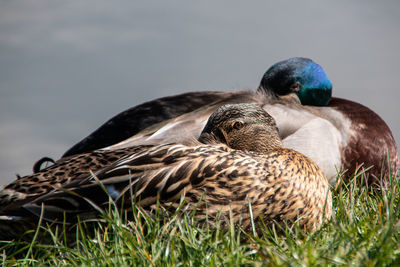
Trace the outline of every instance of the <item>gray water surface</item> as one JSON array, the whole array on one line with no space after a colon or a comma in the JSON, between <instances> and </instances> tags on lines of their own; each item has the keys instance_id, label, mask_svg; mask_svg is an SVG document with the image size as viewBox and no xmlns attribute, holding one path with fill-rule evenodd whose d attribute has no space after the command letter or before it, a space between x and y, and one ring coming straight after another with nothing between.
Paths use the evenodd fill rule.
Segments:
<instances>
[{"instance_id":1,"label":"gray water surface","mask_svg":"<svg viewBox=\"0 0 400 267\"><path fill-rule=\"evenodd\" d=\"M398 143L400 143L400 83L400 1L390 1L214 1L116 1L93 0L85 1L37 0L9 1L1 0L0 5L0 184L15 180L15 174L29 174L33 163L42 156L60 157L65 150L93 131L108 119L127 108L158 97L196 90L232 90L242 88L256 88L265 70L275 62L295 56L309 57L323 66L334 84L334 95L362 103L377 112L390 126Z\"/></svg>"}]
</instances>

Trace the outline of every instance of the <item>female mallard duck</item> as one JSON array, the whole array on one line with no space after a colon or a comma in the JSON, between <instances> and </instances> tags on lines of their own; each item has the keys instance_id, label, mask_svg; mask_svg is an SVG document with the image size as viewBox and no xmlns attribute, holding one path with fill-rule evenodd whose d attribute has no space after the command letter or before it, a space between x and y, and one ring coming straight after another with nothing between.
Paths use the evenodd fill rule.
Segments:
<instances>
[{"instance_id":1,"label":"female mallard duck","mask_svg":"<svg viewBox=\"0 0 400 267\"><path fill-rule=\"evenodd\" d=\"M235 222L241 221L244 228L250 224L249 202L255 219L262 218L264 222L297 222L306 230L313 230L320 226L324 218L329 219L332 212L332 201L328 182L321 170L312 160L293 150L283 148L274 119L259 106L250 104L223 105L210 117L198 140L193 140L190 145L174 144L140 147L117 150L127 155L96 172L94 177L88 173L89 161L74 163L76 159L70 159L71 163L57 164L31 176L17 180L0 193L1 214L0 229L5 229L7 222L20 223L31 223L31 228L41 215L44 220L52 222L76 222L78 216L85 219L97 217L99 212L93 207L103 208L109 205L110 197L121 207L128 209L132 207L132 201L145 209L150 209L159 199L160 205L168 207L178 205L175 201L185 195L189 209L195 207L198 221L209 219L211 223L220 215L228 217L231 210ZM73 164L80 164L80 168L85 169L86 175L60 179L67 168L74 168ZM14 237L20 231L19 227L0 231L2 236ZM91 157L99 161L98 154L88 153L85 158ZM102 154L115 153L115 151L101 151ZM17 196L18 202L11 195ZM55 188L52 192L49 187Z\"/></svg>"},{"instance_id":2,"label":"female mallard duck","mask_svg":"<svg viewBox=\"0 0 400 267\"><path fill-rule=\"evenodd\" d=\"M332 84L321 66L306 58L293 58L277 63L267 70L257 91L218 92L214 91L194 92L157 99L129 109L112 118L98 129L66 152L63 157L86 152L101 148L114 149L141 144L153 144L171 142L182 142L193 137L197 138L211 113L225 103L258 103L276 119L284 147L295 149L313 159L322 169L332 184L336 183L337 171L346 170L350 176L361 163L365 168L372 167L368 171L371 183L388 171L387 158L391 160L390 168L392 173L397 173L398 159L397 146L390 129L378 115L368 108L360 104L339 98L331 98Z\"/></svg>"}]
</instances>

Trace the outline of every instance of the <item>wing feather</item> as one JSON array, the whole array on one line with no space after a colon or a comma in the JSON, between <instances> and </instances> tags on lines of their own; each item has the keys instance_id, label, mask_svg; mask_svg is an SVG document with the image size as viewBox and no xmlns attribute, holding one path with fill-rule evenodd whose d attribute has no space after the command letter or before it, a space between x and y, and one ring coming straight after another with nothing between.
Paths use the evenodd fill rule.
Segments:
<instances>
[{"instance_id":1,"label":"wing feather","mask_svg":"<svg viewBox=\"0 0 400 267\"><path fill-rule=\"evenodd\" d=\"M80 181L76 187L67 187L58 189L22 206L36 214L43 203L46 209L51 209L52 218L56 218L57 211L73 214L81 213L87 210L92 210L94 205L101 207L107 205L110 196L118 205L130 206L131 200L139 201L141 206L151 205L158 198L163 202L168 202L179 199L184 190L189 191L194 187L199 187L208 179L214 179L228 167L232 169L231 165L224 162L224 156L220 153L225 153L228 160L231 150L224 146L209 146L205 145L194 147L190 147L182 145L160 145L141 153L129 155L115 162L109 166Z\"/></svg>"}]
</instances>

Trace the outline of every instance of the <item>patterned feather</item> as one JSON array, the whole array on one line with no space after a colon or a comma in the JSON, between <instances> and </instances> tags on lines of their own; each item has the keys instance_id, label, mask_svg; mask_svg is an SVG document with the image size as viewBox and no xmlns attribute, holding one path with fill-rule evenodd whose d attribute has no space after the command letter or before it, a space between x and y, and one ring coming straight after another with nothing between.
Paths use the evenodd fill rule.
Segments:
<instances>
[{"instance_id":1,"label":"patterned feather","mask_svg":"<svg viewBox=\"0 0 400 267\"><path fill-rule=\"evenodd\" d=\"M243 226L249 226L250 220L249 203L256 221L261 218L266 222L298 222L305 230L314 230L322 224L323 218L329 219L332 212L332 202L328 182L321 170L312 160L293 150L283 148L275 122L272 117L259 106L251 104L237 104L220 107L209 119L198 141L193 141L191 145L169 144L131 148L112 151L97 151L98 154L84 154L52 166L35 175L19 179L0 192L0 202L3 203L0 215L11 221L35 221L43 214L43 219L49 222L76 222L77 216L83 219L98 218L98 210L108 207L111 199L121 208L129 210L133 204L151 210L158 201L165 208L178 205L177 200L185 196L188 210L196 209L196 218L203 222L207 217L211 223L220 215L227 218L231 210L235 222L242 220ZM63 168L75 166L80 171L57 173ZM88 162L96 162L94 167L99 169L93 175L88 171L92 167ZM119 153L121 158L105 166L111 157L119 157L112 153ZM45 187L40 191L37 187L41 184L52 185L54 189ZM0 221L0 229L6 225ZM86 159L83 155L97 159ZM31 185L25 184L30 180Z\"/></svg>"},{"instance_id":2,"label":"patterned feather","mask_svg":"<svg viewBox=\"0 0 400 267\"><path fill-rule=\"evenodd\" d=\"M106 148L110 150L145 144L182 143L191 138L198 138L209 116L220 106L231 103L256 103L262 105L265 110L274 117L277 122L284 147L293 149L306 155L316 162L323 171L332 185L336 184L338 171L342 172L346 171L344 178L350 177L361 164L367 169L366 173L370 184L375 183L379 185L383 176L385 183L389 181L389 169L392 174L398 173L398 148L392 133L385 121L369 108L348 100L332 97L332 85L327 75L321 66L307 58L291 58L275 64L269 68L263 76L257 91L246 91L224 92L213 91L193 92L156 99L128 109L113 117L88 136L68 150L63 156L69 156L102 148Z\"/></svg>"},{"instance_id":3,"label":"patterned feather","mask_svg":"<svg viewBox=\"0 0 400 267\"><path fill-rule=\"evenodd\" d=\"M233 150L223 145L216 146L202 145L191 147L180 145L160 145L145 152L128 156L101 170L92 176L71 187L66 185L65 191L57 190L23 206L26 209L39 216L42 204L46 207L45 216L49 211L53 217L44 217L48 220L56 220L63 217L64 212L73 219L76 215L93 212L93 204L99 207L107 207L110 197L119 205L129 209L132 201L145 208L149 208L159 200L166 208L185 194L187 202L197 207L197 219L215 218L220 214L227 217L231 208L236 222L242 218L244 226L250 223L247 208L250 202L255 218L261 218L265 221L297 221L308 230L313 230L321 224L323 216L328 219L331 215L331 197L328 184L326 179L316 164L296 151L280 148L262 154ZM99 186L99 182L104 186L105 191Z\"/></svg>"}]
</instances>

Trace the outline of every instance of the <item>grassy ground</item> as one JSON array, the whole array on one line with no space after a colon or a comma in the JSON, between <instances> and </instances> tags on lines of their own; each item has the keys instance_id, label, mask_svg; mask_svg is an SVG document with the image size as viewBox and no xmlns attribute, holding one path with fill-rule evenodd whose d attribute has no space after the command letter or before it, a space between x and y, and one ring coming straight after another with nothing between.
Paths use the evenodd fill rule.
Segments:
<instances>
[{"instance_id":1,"label":"grassy ground","mask_svg":"<svg viewBox=\"0 0 400 267\"><path fill-rule=\"evenodd\" d=\"M387 191L367 190L362 181L361 174L349 183L336 188L334 195L334 206L336 214L328 223L315 233L305 234L295 227L288 227L280 231L278 226L260 226L258 231L251 230L245 231L239 227L232 225L226 230L212 228L206 225L198 225L189 214L183 216L176 214L167 218L152 218L138 211L136 219L130 222L119 218L118 213L112 211L105 215L106 223L99 226L93 238L88 238L83 232L77 236L78 242L73 246L67 246L61 241L55 241L50 245L41 245L34 241L29 243L20 242L0 243L0 261L4 266L19 265L53 265L128 266L136 265L145 266L153 265L158 266L198 266L205 265L210 266L267 265L275 266L298 265L360 265L364 266L400 265L400 186L399 177L393 181Z\"/></svg>"}]
</instances>

